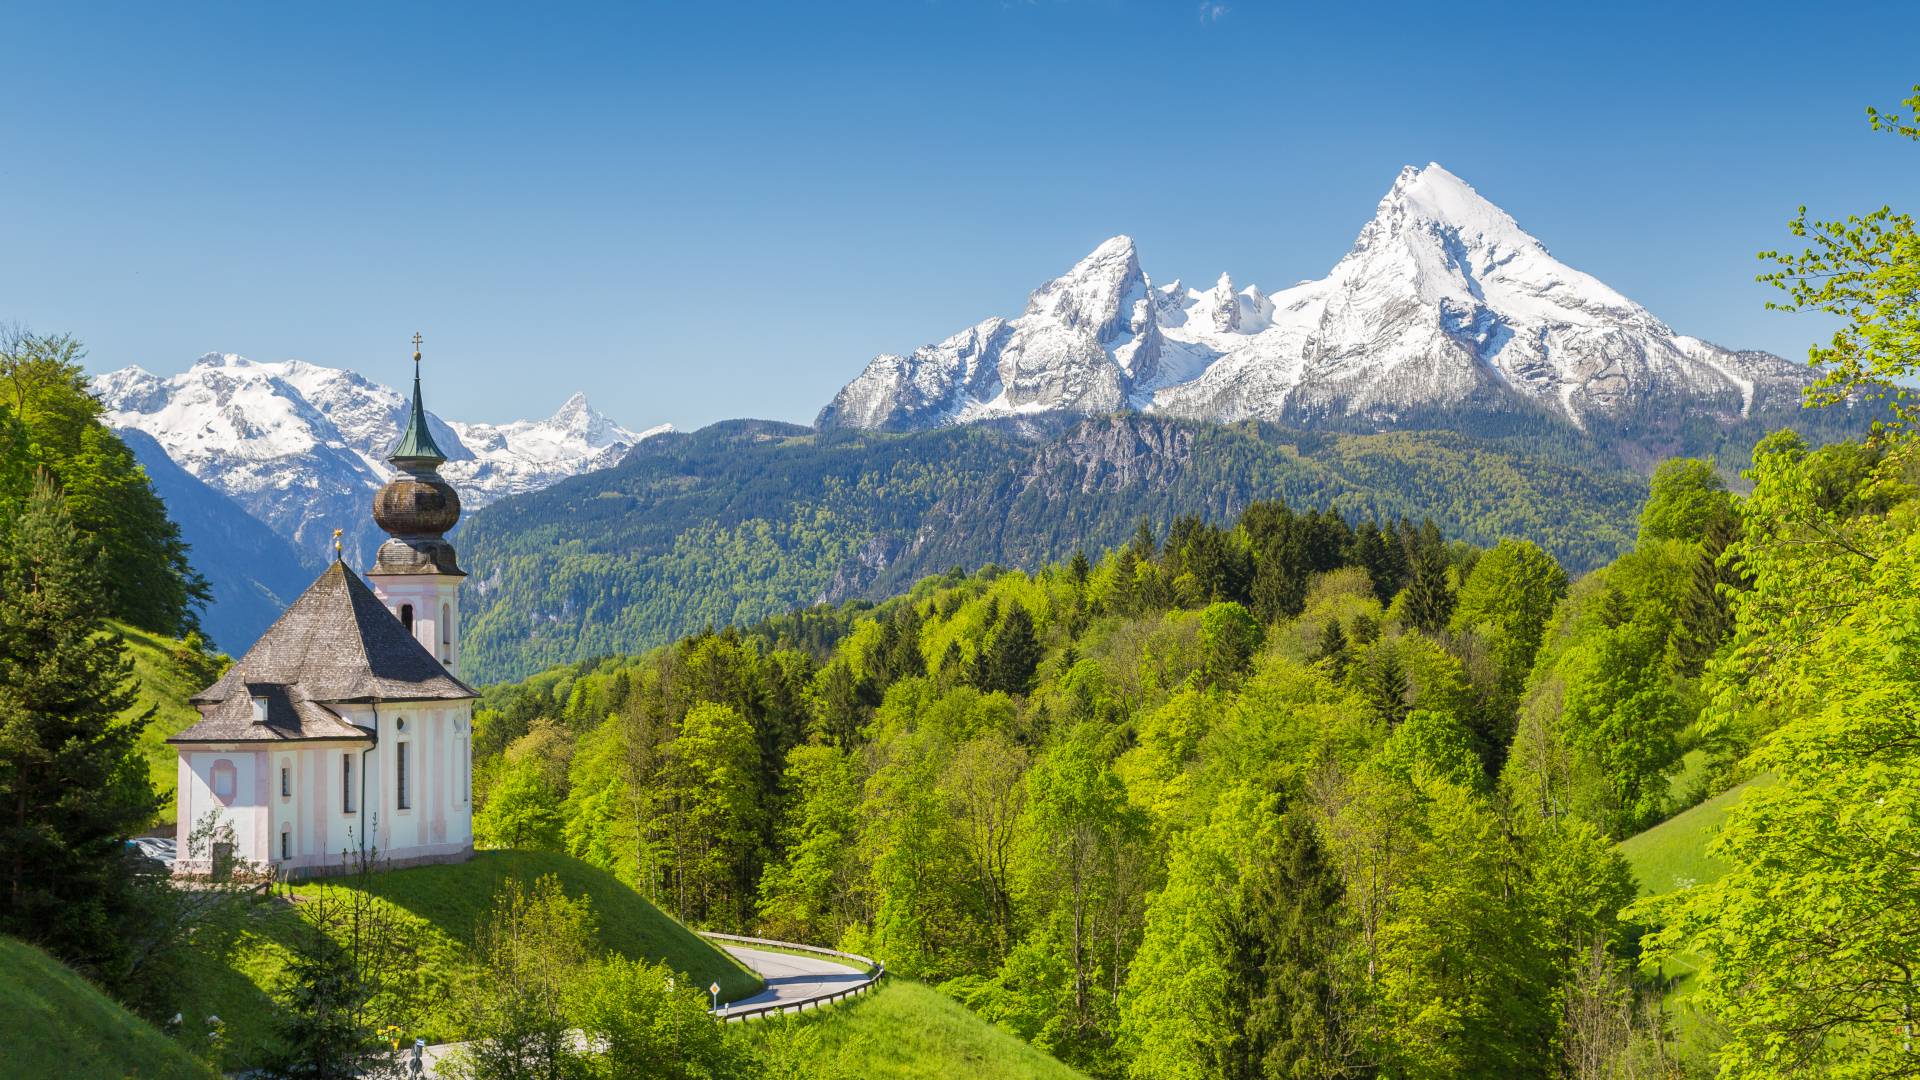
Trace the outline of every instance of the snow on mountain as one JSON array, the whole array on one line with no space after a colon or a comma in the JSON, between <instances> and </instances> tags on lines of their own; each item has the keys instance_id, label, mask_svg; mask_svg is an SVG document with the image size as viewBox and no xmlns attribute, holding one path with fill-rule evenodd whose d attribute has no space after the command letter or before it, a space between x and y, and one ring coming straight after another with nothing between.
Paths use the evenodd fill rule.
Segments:
<instances>
[{"instance_id":1,"label":"snow on mountain","mask_svg":"<svg viewBox=\"0 0 1920 1080\"><path fill-rule=\"evenodd\" d=\"M1269 295L1254 286L1238 288L1226 273L1206 290L1151 283L1129 237L1111 238L1066 274L1034 291L1025 313L1010 322L993 319L908 356L878 356L820 415L821 426L914 429L1008 414L1058 409L1096 413L1127 407L1224 422L1248 418L1386 426L1432 410L1506 412L1538 408L1585 429L1595 423L1623 427L1692 412L1731 421L1755 408L1797 404L1805 369L1770 354L1732 351L1674 331L1640 305L1559 260L1509 216L1439 164L1403 170L1350 250L1326 276Z\"/></svg>"},{"instance_id":2,"label":"snow on mountain","mask_svg":"<svg viewBox=\"0 0 1920 1080\"><path fill-rule=\"evenodd\" d=\"M218 353L205 355L186 372L164 378L133 366L95 377L92 387L107 408L106 423L147 432L184 470L235 500L311 559L326 556L333 528L345 529L349 551L364 557L378 541L367 508L371 493L392 474L384 456L401 433L409 399L354 372L294 360L269 363ZM442 469L470 510L509 494L537 489L567 476L616 463L638 441L670 429L670 424L634 433L591 409L583 395L575 394L549 419L498 424L447 422L429 412L431 432L450 460Z\"/></svg>"}]
</instances>

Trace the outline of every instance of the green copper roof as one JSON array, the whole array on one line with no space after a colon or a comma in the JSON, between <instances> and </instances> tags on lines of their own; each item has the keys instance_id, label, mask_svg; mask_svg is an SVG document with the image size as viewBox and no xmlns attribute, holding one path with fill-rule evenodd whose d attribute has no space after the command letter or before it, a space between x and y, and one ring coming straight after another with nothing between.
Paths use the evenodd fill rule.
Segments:
<instances>
[{"instance_id":1,"label":"green copper roof","mask_svg":"<svg viewBox=\"0 0 1920 1080\"><path fill-rule=\"evenodd\" d=\"M426 420L422 399L417 358L411 412L407 428L389 455L389 460L396 462L403 460L430 461L436 464L444 462L448 459L434 441Z\"/></svg>"}]
</instances>

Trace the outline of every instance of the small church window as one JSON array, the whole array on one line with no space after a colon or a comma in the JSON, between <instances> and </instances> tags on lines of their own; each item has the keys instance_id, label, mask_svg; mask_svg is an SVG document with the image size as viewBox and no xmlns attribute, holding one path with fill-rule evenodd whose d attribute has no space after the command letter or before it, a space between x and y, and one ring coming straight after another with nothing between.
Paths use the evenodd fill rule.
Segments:
<instances>
[{"instance_id":1,"label":"small church window","mask_svg":"<svg viewBox=\"0 0 1920 1080\"><path fill-rule=\"evenodd\" d=\"M400 611L400 619L408 633L412 633L414 628L414 613L412 604L402 604Z\"/></svg>"},{"instance_id":2,"label":"small church window","mask_svg":"<svg viewBox=\"0 0 1920 1080\"><path fill-rule=\"evenodd\" d=\"M396 786L396 808L402 810L410 809L410 805L407 764L409 743L405 741L396 742L395 772Z\"/></svg>"},{"instance_id":3,"label":"small church window","mask_svg":"<svg viewBox=\"0 0 1920 1080\"><path fill-rule=\"evenodd\" d=\"M281 860L291 859L291 825L283 824L280 836Z\"/></svg>"},{"instance_id":4,"label":"small church window","mask_svg":"<svg viewBox=\"0 0 1920 1080\"><path fill-rule=\"evenodd\" d=\"M355 804L353 779L354 761L354 754L350 752L343 754L342 769L342 803L343 813L350 814L355 813Z\"/></svg>"},{"instance_id":5,"label":"small church window","mask_svg":"<svg viewBox=\"0 0 1920 1080\"><path fill-rule=\"evenodd\" d=\"M291 771L289 766L283 764L280 769L280 793L283 799L291 796Z\"/></svg>"},{"instance_id":6,"label":"small church window","mask_svg":"<svg viewBox=\"0 0 1920 1080\"><path fill-rule=\"evenodd\" d=\"M443 603L440 615L440 629L441 657L443 661L450 659L451 651L451 625L450 606Z\"/></svg>"}]
</instances>

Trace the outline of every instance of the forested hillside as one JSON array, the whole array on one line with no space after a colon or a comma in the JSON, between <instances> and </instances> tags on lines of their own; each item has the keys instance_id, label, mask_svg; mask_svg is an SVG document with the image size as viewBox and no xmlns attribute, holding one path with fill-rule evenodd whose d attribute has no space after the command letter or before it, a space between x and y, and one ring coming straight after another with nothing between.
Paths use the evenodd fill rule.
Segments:
<instances>
[{"instance_id":1,"label":"forested hillside","mask_svg":"<svg viewBox=\"0 0 1920 1080\"><path fill-rule=\"evenodd\" d=\"M1906 992L1892 981L1828 1001L1800 986L1806 948L1891 943L1820 961L1831 980L1891 978L1910 932L1896 924L1915 898L1883 868L1913 828L1909 732L1918 656L1920 462L1910 444L1880 440L1812 449L1788 432L1758 448L1751 496L1729 494L1708 461L1676 459L1655 472L1630 551L1574 582L1545 550L1523 539L1479 547L1418 529L1255 503L1228 529L1185 517L1106 553L1037 569L937 576L882 604L814 610L490 688L476 726L483 841L564 850L608 868L689 921L839 945L886 959L1091 1075L1118 1077L1695 1075L1715 1045L1733 1061L1887 1054ZM1615 843L1762 773L1732 796L1720 881L1661 879L1642 891ZM1660 962L1682 952L1717 1020L1681 1043L1661 1005Z\"/></svg>"},{"instance_id":2,"label":"forested hillside","mask_svg":"<svg viewBox=\"0 0 1920 1080\"><path fill-rule=\"evenodd\" d=\"M1787 436L1768 445L1759 493L1736 501L1706 461L1677 460L1657 471L1630 551L1575 583L1541 546L1513 538L1482 548L1418 527L1254 503L1227 529L1186 516L1107 552L1037 569L937 576L876 607L821 610L681 641L638 658L591 662L489 690L477 723L483 841L562 849L612 870L687 920L863 950L949 994L1089 1074L1146 1078L1260 1076L1268 1058L1317 1063L1306 1075L1557 1075L1581 1058L1671 1064L1676 1049L1657 1016L1657 988L1637 974L1641 928L1620 918L1637 885L1613 844L1744 776L1739 760L1761 729L1697 723L1752 579L1721 556L1761 536L1746 514L1773 505L1775 478L1876 455L1851 445L1810 454ZM1691 750L1706 761L1691 786L1672 783Z\"/></svg>"},{"instance_id":3,"label":"forested hillside","mask_svg":"<svg viewBox=\"0 0 1920 1080\"><path fill-rule=\"evenodd\" d=\"M1143 517L1163 523L1187 513L1226 523L1262 499L1383 521L1432 519L1449 535L1485 545L1507 535L1528 536L1576 570L1603 563L1629 543L1642 480L1565 428L1521 429L1499 438L1474 438L1442 431L1356 435L1303 433L1252 423L1228 427L1129 415L1077 421L1047 416L909 435L834 432L746 420L650 439L618 466L484 509L465 527L460 544L470 572L466 642L469 669L483 679L522 676L543 665L649 647L707 626L745 624L807 603L889 595L954 566L1031 566L1122 543Z\"/></svg>"}]
</instances>

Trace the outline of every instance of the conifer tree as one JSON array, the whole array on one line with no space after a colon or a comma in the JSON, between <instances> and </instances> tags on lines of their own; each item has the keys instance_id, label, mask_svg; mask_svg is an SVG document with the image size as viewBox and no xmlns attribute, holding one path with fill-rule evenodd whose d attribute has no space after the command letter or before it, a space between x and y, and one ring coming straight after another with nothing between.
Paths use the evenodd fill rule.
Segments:
<instances>
[{"instance_id":1,"label":"conifer tree","mask_svg":"<svg viewBox=\"0 0 1920 1080\"><path fill-rule=\"evenodd\" d=\"M42 474L0 550L0 853L0 930L36 941L70 963L96 969L120 951L118 920L132 902L132 865L123 841L144 825L158 805L135 743L145 718L129 721L120 717L134 702L131 665L121 639L101 632L101 576L53 481Z\"/></svg>"},{"instance_id":2,"label":"conifer tree","mask_svg":"<svg viewBox=\"0 0 1920 1080\"><path fill-rule=\"evenodd\" d=\"M1408 701L1411 683L1396 650L1391 643L1380 643L1371 650L1371 668L1366 674L1366 693L1377 717L1390 726L1396 726L1407 717L1411 708Z\"/></svg>"},{"instance_id":3,"label":"conifer tree","mask_svg":"<svg viewBox=\"0 0 1920 1080\"><path fill-rule=\"evenodd\" d=\"M1269 543L1255 569L1251 590L1252 606L1257 616L1265 623L1271 623L1298 615L1305 604L1307 580L1304 552L1297 531L1289 529Z\"/></svg>"},{"instance_id":4,"label":"conifer tree","mask_svg":"<svg viewBox=\"0 0 1920 1080\"><path fill-rule=\"evenodd\" d=\"M1687 677L1699 676L1707 660L1732 631L1734 622L1731 593L1747 589L1752 582L1736 563L1722 564L1722 555L1739 537L1738 521L1729 515L1715 519L1707 527L1686 594L1681 599L1676 626L1669 645L1672 664L1676 672Z\"/></svg>"},{"instance_id":5,"label":"conifer tree","mask_svg":"<svg viewBox=\"0 0 1920 1080\"><path fill-rule=\"evenodd\" d=\"M1256 867L1242 880L1237 900L1224 922L1228 961L1224 1027L1235 1035L1221 1048L1216 1061L1222 1080L1299 1080L1335 1076L1365 1076L1372 1072L1356 1056L1344 1015L1347 1004L1338 967L1341 944L1340 907L1345 889L1320 843L1313 822L1298 809L1283 816L1271 863Z\"/></svg>"},{"instance_id":6,"label":"conifer tree","mask_svg":"<svg viewBox=\"0 0 1920 1080\"><path fill-rule=\"evenodd\" d=\"M1407 612L1412 624L1422 631L1433 632L1445 626L1452 612L1454 599L1446 580L1448 561L1444 543L1431 523L1426 523L1410 544Z\"/></svg>"},{"instance_id":7,"label":"conifer tree","mask_svg":"<svg viewBox=\"0 0 1920 1080\"><path fill-rule=\"evenodd\" d=\"M1077 585L1084 585L1090 576L1092 571L1091 563L1084 550L1077 550L1068 564L1068 572L1070 580Z\"/></svg>"},{"instance_id":8,"label":"conifer tree","mask_svg":"<svg viewBox=\"0 0 1920 1080\"><path fill-rule=\"evenodd\" d=\"M1315 660L1325 662L1334 678L1338 679L1344 672L1347 660L1348 640L1337 619L1329 619L1322 633L1317 649Z\"/></svg>"},{"instance_id":9,"label":"conifer tree","mask_svg":"<svg viewBox=\"0 0 1920 1080\"><path fill-rule=\"evenodd\" d=\"M980 658L978 665L977 685L983 690L1004 692L1013 695L1024 695L1031 687L1043 650L1034 630L1032 620L1024 605L1014 602L1005 614Z\"/></svg>"}]
</instances>

